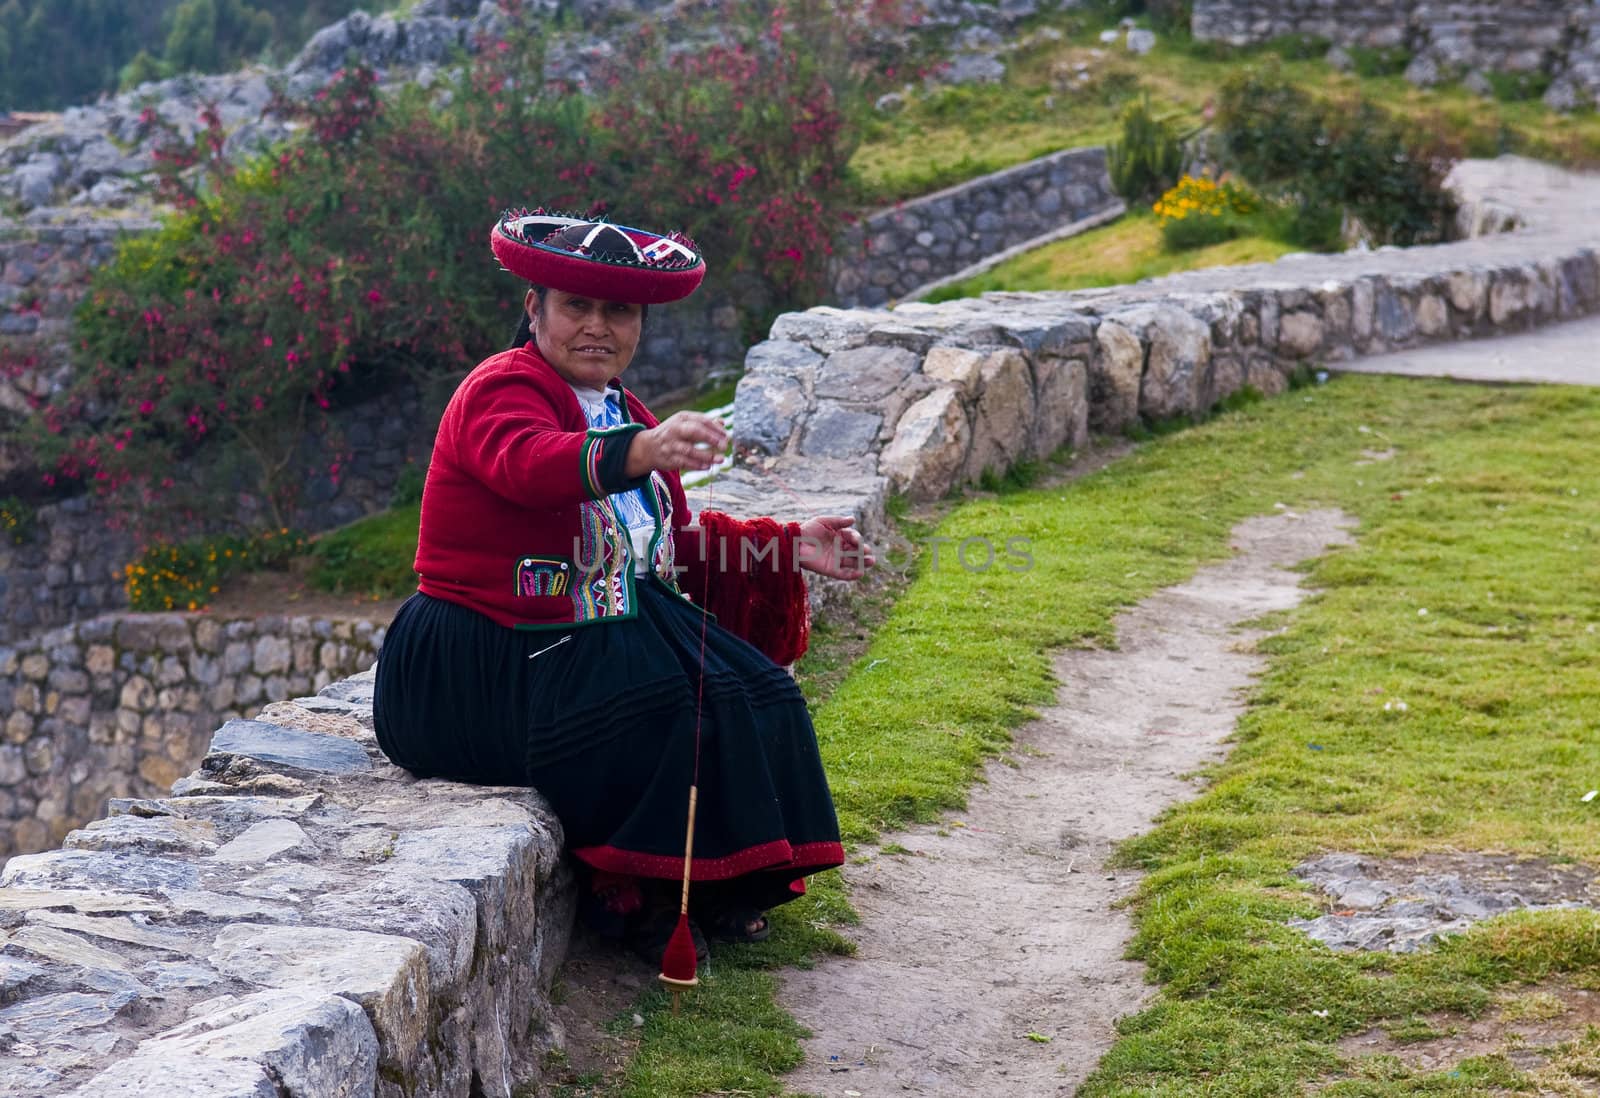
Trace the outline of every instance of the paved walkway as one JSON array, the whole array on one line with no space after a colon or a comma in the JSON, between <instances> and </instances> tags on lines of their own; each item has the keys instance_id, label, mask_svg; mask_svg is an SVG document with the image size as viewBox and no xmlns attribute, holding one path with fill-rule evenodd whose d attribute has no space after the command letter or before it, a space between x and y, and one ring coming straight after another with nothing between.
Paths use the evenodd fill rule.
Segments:
<instances>
[{"instance_id":1,"label":"paved walkway","mask_svg":"<svg viewBox=\"0 0 1600 1098\"><path fill-rule=\"evenodd\" d=\"M1514 335L1399 351L1332 365L1328 368L1341 372L1448 378L1462 381L1600 385L1600 315Z\"/></svg>"}]
</instances>

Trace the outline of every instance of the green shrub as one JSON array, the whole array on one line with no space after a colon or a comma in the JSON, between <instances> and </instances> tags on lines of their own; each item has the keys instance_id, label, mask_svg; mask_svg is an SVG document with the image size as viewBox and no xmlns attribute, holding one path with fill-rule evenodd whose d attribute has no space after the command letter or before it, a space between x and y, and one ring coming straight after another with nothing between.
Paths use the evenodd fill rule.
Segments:
<instances>
[{"instance_id":1,"label":"green shrub","mask_svg":"<svg viewBox=\"0 0 1600 1098\"><path fill-rule=\"evenodd\" d=\"M426 479L428 464L408 461L398 476L391 493L390 507L400 507L420 503Z\"/></svg>"},{"instance_id":2,"label":"green shrub","mask_svg":"<svg viewBox=\"0 0 1600 1098\"><path fill-rule=\"evenodd\" d=\"M1193 0L1090 0L1081 5L1094 20L1110 23L1125 17L1144 15L1154 29L1169 35L1188 37L1192 24Z\"/></svg>"},{"instance_id":3,"label":"green shrub","mask_svg":"<svg viewBox=\"0 0 1600 1098\"><path fill-rule=\"evenodd\" d=\"M1219 92L1215 120L1222 158L1280 208L1277 219L1290 243L1324 250L1340 246L1340 226L1346 213L1359 221L1375 243L1406 246L1448 239L1457 204L1443 182L1456 156L1434 136L1412 131L1383 109L1365 100L1321 101L1288 82L1274 59L1264 66L1245 70L1228 79Z\"/></svg>"},{"instance_id":4,"label":"green shrub","mask_svg":"<svg viewBox=\"0 0 1600 1098\"><path fill-rule=\"evenodd\" d=\"M1127 106L1121 120L1121 138L1107 147L1108 170L1114 190L1129 203L1151 202L1178 181L1183 165L1183 153L1181 139L1168 119L1156 117L1152 109L1147 95Z\"/></svg>"},{"instance_id":5,"label":"green shrub","mask_svg":"<svg viewBox=\"0 0 1600 1098\"><path fill-rule=\"evenodd\" d=\"M411 594L416 588L416 577L413 566L417 549L420 505L414 505L389 509L317 538L311 550L315 565L309 578L316 588L332 592L395 597Z\"/></svg>"},{"instance_id":6,"label":"green shrub","mask_svg":"<svg viewBox=\"0 0 1600 1098\"><path fill-rule=\"evenodd\" d=\"M228 536L197 539L178 544L153 544L124 568L124 588L132 609L142 611L201 610L229 576L244 572L280 566L307 546L305 538L285 527L245 537Z\"/></svg>"},{"instance_id":7,"label":"green shrub","mask_svg":"<svg viewBox=\"0 0 1600 1098\"><path fill-rule=\"evenodd\" d=\"M1489 72L1485 74L1496 99L1507 102L1513 102L1540 99L1550 87L1551 78L1548 74L1537 72Z\"/></svg>"},{"instance_id":8,"label":"green shrub","mask_svg":"<svg viewBox=\"0 0 1600 1098\"><path fill-rule=\"evenodd\" d=\"M14 545L23 545L32 535L36 521L36 512L30 504L15 495L0 500L0 534Z\"/></svg>"},{"instance_id":9,"label":"green shrub","mask_svg":"<svg viewBox=\"0 0 1600 1098\"><path fill-rule=\"evenodd\" d=\"M1144 6L1154 29L1170 36L1188 37L1192 30L1193 0L1145 0Z\"/></svg>"},{"instance_id":10,"label":"green shrub","mask_svg":"<svg viewBox=\"0 0 1600 1098\"><path fill-rule=\"evenodd\" d=\"M1365 79L1402 74L1413 58L1411 53L1400 46L1379 48L1351 46L1345 48L1352 60L1354 72Z\"/></svg>"},{"instance_id":11,"label":"green shrub","mask_svg":"<svg viewBox=\"0 0 1600 1098\"><path fill-rule=\"evenodd\" d=\"M1330 39L1319 36L1304 34L1289 34L1273 38L1264 43L1265 51L1289 61L1318 59L1326 55L1331 45Z\"/></svg>"}]
</instances>

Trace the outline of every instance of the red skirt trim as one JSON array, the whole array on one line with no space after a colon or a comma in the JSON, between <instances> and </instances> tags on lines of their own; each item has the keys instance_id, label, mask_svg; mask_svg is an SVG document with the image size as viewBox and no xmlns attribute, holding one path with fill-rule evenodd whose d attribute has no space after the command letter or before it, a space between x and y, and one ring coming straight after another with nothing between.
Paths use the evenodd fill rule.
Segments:
<instances>
[{"instance_id":1,"label":"red skirt trim","mask_svg":"<svg viewBox=\"0 0 1600 1098\"><path fill-rule=\"evenodd\" d=\"M782 839L758 845L720 858L692 858L691 880L722 881L763 870L785 870L804 875L840 866L845 862L843 848L840 842L813 842L794 845ZM625 875L674 880L681 879L683 870L682 856L663 856L619 849L611 846L591 846L573 849L573 855L596 869Z\"/></svg>"}]
</instances>

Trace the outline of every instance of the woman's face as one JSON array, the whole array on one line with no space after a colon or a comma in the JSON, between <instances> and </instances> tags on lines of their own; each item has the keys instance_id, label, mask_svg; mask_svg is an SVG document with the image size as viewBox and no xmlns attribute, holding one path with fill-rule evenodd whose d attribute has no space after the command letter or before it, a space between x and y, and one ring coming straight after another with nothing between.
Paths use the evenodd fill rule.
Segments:
<instances>
[{"instance_id":1,"label":"woman's face","mask_svg":"<svg viewBox=\"0 0 1600 1098\"><path fill-rule=\"evenodd\" d=\"M642 306L633 303L605 301L550 288L541 302L531 289L525 299L539 353L567 382L599 390L624 371L637 349L642 329Z\"/></svg>"}]
</instances>

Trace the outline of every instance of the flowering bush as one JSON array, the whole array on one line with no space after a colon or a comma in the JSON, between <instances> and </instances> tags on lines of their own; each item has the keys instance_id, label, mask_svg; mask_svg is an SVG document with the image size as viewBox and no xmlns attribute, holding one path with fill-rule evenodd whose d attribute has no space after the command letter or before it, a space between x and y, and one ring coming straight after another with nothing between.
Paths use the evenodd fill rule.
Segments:
<instances>
[{"instance_id":1,"label":"flowering bush","mask_svg":"<svg viewBox=\"0 0 1600 1098\"><path fill-rule=\"evenodd\" d=\"M1174 251L1203 247L1235 238L1252 230L1250 219L1261 210L1260 199L1247 187L1233 180L1218 181L1186 174L1151 207L1158 218L1166 247Z\"/></svg>"},{"instance_id":2,"label":"flowering bush","mask_svg":"<svg viewBox=\"0 0 1600 1098\"><path fill-rule=\"evenodd\" d=\"M774 306L809 303L817 290L847 203L846 166L857 140L842 100L866 75L829 67L829 60L858 53L865 30L827 16L824 6L806 0L792 5L734 7L744 15L732 23L726 39L695 50L674 51L659 33L647 28L624 61L613 64L603 76L597 109L596 183L618 211L672 211L674 224L702 245L724 284L759 279Z\"/></svg>"},{"instance_id":3,"label":"flowering bush","mask_svg":"<svg viewBox=\"0 0 1600 1098\"><path fill-rule=\"evenodd\" d=\"M707 26L724 25L710 46L675 52L651 33L591 93L544 81L544 45L535 34L486 44L441 98L414 86L386 99L367 70L347 69L308 103L277 102L273 110L299 120L305 138L239 168L222 157L223 133L209 108L190 141L170 129L160 147L161 193L180 210L159 233L129 240L98 274L77 315L79 360L73 385L41 410L35 435L46 487L79 480L120 503L122 513L168 539L234 513L240 492L261 501L275 528L290 525L303 486L316 475L338 480L343 462L306 469L310 441L340 449L329 411L341 401L408 379L439 392L511 333L518 294L485 254L486 227L501 208L531 202L691 232L707 251L710 292L738 288L773 310L806 302L844 218L845 166L854 143L847 108L869 79L866 30L893 18L886 1L842 14L819 0L780 5L728 3L707 8Z\"/></svg>"},{"instance_id":4,"label":"flowering bush","mask_svg":"<svg viewBox=\"0 0 1600 1098\"><path fill-rule=\"evenodd\" d=\"M226 536L192 540L181 544L153 544L124 568L124 586L131 608L143 611L202 610L224 580L239 572L278 565L305 549L306 539L284 527L247 538Z\"/></svg>"}]
</instances>

